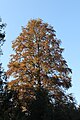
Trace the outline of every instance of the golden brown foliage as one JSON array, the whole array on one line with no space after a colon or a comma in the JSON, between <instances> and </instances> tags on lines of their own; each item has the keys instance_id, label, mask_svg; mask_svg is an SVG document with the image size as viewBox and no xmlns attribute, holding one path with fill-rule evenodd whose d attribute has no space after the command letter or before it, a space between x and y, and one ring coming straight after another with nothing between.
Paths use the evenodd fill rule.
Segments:
<instances>
[{"instance_id":1,"label":"golden brown foliage","mask_svg":"<svg viewBox=\"0 0 80 120\"><path fill-rule=\"evenodd\" d=\"M44 22L40 19L36 19L38 20L32 19L34 20L30 20L25 28L22 28L22 32L12 44L12 47L15 52L16 53L11 55L11 59L8 65L9 69L7 72L8 77L13 76L14 80L9 83L9 86L10 84L12 88L22 91L25 91L26 88L30 88L35 89L40 86L47 89L48 90L53 92L53 94L60 97L60 96L63 92L64 89L68 89L71 85L71 76L70 78L71 69L69 68L68 67L67 63L64 58L63 59L62 53L64 49L59 47L61 46L60 45L61 41L56 38L55 31L52 26L51 26L46 23L42 23Z\"/></svg>"}]
</instances>

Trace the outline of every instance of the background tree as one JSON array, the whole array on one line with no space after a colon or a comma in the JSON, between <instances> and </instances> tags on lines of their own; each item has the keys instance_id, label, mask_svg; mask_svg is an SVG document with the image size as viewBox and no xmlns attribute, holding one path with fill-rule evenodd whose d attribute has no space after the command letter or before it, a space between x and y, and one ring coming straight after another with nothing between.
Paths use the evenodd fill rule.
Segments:
<instances>
[{"instance_id":1,"label":"background tree","mask_svg":"<svg viewBox=\"0 0 80 120\"><path fill-rule=\"evenodd\" d=\"M57 120L78 120L79 117L78 112L78 108L76 107L76 103L74 98L73 98L72 94L68 95L67 96L68 99L64 99L66 100L59 102L61 101L56 102L56 105L55 103L53 110L54 108L54 119ZM70 100L70 98L71 98L71 99Z\"/></svg>"},{"instance_id":2,"label":"background tree","mask_svg":"<svg viewBox=\"0 0 80 120\"><path fill-rule=\"evenodd\" d=\"M70 87L71 87L71 80L70 73L72 72L70 68L69 68L65 59L63 58L62 53L64 49L60 47L60 45L61 41L56 38L55 31L52 26L51 26L47 23L42 23L44 22L40 19L36 19L38 20L32 19L34 20L30 20L25 28L22 28L22 32L16 39L12 44L12 47L15 53L11 55L11 59L8 65L9 69L8 68L7 75L8 77L12 76L14 79L8 84L10 89L18 91L18 97L21 102L22 106L22 108L26 106L26 99L28 101L34 98L35 98L35 90L39 89L37 88L42 88L47 90L50 97L54 102L57 100L65 99L67 97L65 91L67 89ZM23 100L23 104L22 102Z\"/></svg>"},{"instance_id":3,"label":"background tree","mask_svg":"<svg viewBox=\"0 0 80 120\"><path fill-rule=\"evenodd\" d=\"M4 114L6 110L6 107L5 104L8 104L5 101L6 100L6 95L7 95L7 77L6 77L6 73L4 71L3 67L2 67L2 62L0 61L0 120L3 120L4 119ZM0 57L1 57L1 55L3 55L3 53L2 53L2 47L5 41L5 32L4 32L4 28L5 28L6 24L2 23L2 19L0 18ZM1 60L1 59L0 59Z\"/></svg>"},{"instance_id":4,"label":"background tree","mask_svg":"<svg viewBox=\"0 0 80 120\"><path fill-rule=\"evenodd\" d=\"M28 105L28 113L29 111L28 115L29 114L27 117L28 120L54 120L53 104L50 102L50 98L49 98L47 90L43 89L44 88L39 88L39 90L38 88L36 92L35 90L35 93L36 99L31 100Z\"/></svg>"}]
</instances>

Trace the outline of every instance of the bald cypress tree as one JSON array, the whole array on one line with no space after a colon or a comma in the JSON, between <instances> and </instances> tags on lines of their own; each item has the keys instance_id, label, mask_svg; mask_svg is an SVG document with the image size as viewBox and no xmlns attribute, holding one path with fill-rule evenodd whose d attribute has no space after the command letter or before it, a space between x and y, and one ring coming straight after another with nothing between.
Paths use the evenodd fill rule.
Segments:
<instances>
[{"instance_id":1,"label":"bald cypress tree","mask_svg":"<svg viewBox=\"0 0 80 120\"><path fill-rule=\"evenodd\" d=\"M22 32L21 33L12 44L12 47L15 53L11 55L11 59L8 65L9 70L8 68L7 75L8 77L12 76L13 78L13 79L10 83L9 81L8 87L14 90L18 91L18 97L21 102L22 105L21 106L23 110L26 108L26 101L28 102L29 101L36 98L35 93L36 90L40 88L46 89L48 92L48 94L54 102L55 101L63 99L67 98L66 97L65 89L66 91L70 86L71 88L71 79L70 75L72 72L70 68L68 66L66 61L62 55L62 53L64 49L60 47L61 41L56 38L55 30L54 30L52 26L47 23L45 23L40 19L36 19L38 20L33 19L28 22L27 26L22 28Z\"/></svg>"},{"instance_id":2,"label":"bald cypress tree","mask_svg":"<svg viewBox=\"0 0 80 120\"><path fill-rule=\"evenodd\" d=\"M66 60L63 58L62 53L64 49L60 47L60 45L61 41L56 38L55 31L52 26L48 25L50 24L45 23L40 19L36 20L32 19L34 20L29 21L27 26L26 27L22 29L22 32L16 39L12 44L12 47L15 52L16 53L11 55L11 59L8 65L9 69L7 73L8 76L13 76L14 78L14 82L13 80L10 84L12 87L14 84L14 88L17 88L21 86L35 87L34 88L41 86L49 90L54 91L53 93L57 96L59 91L66 89L69 89L67 88L71 87L71 78L70 76L71 70L68 66Z\"/></svg>"}]
</instances>

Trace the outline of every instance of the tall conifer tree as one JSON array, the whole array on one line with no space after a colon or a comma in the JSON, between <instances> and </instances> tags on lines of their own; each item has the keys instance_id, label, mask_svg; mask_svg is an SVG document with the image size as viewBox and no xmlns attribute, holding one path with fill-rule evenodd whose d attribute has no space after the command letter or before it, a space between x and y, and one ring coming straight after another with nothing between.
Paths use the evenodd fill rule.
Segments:
<instances>
[{"instance_id":1,"label":"tall conifer tree","mask_svg":"<svg viewBox=\"0 0 80 120\"><path fill-rule=\"evenodd\" d=\"M8 65L9 68L7 72L8 77L12 76L14 79L9 83L9 87L12 89L17 90L19 93L19 97L20 99L25 98L27 99L30 98L34 98L34 91L41 87L42 88L46 89L51 97L52 98L55 100L57 99L58 100L63 99L63 96L65 96L65 90L71 87L71 77L70 75L72 71L71 70L68 66L66 60L63 58L62 53L64 49L60 47L61 41L56 38L55 30L54 30L52 26L47 23L45 23L40 19L33 19L28 22L27 26L22 28L22 32L21 33L12 44L12 47L15 53L11 55L11 59ZM24 101L25 99L23 99L23 100Z\"/></svg>"}]
</instances>

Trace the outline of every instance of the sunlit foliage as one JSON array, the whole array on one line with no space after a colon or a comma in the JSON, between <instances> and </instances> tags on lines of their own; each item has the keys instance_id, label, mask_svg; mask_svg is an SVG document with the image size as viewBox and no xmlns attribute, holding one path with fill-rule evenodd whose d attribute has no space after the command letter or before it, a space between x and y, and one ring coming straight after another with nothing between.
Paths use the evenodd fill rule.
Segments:
<instances>
[{"instance_id":1,"label":"sunlit foliage","mask_svg":"<svg viewBox=\"0 0 80 120\"><path fill-rule=\"evenodd\" d=\"M7 75L8 77L12 76L14 79L9 83L9 87L14 90L16 90L18 91L20 95L20 99L22 99L24 97L23 93L25 94L26 92L26 97L32 98L35 90L39 87L41 87L48 90L48 91L52 98L58 99L62 99L62 96L65 96L65 90L71 87L71 78L70 73L72 72L70 68L69 68L65 59L63 58L62 53L64 49L60 47L61 41L56 38L55 30L54 30L52 26L47 23L45 23L40 19L33 19L28 22L27 26L22 28L22 32L21 33L12 44L12 47L15 53L11 55L11 57L10 61L8 65L9 70L8 68Z\"/></svg>"}]
</instances>

